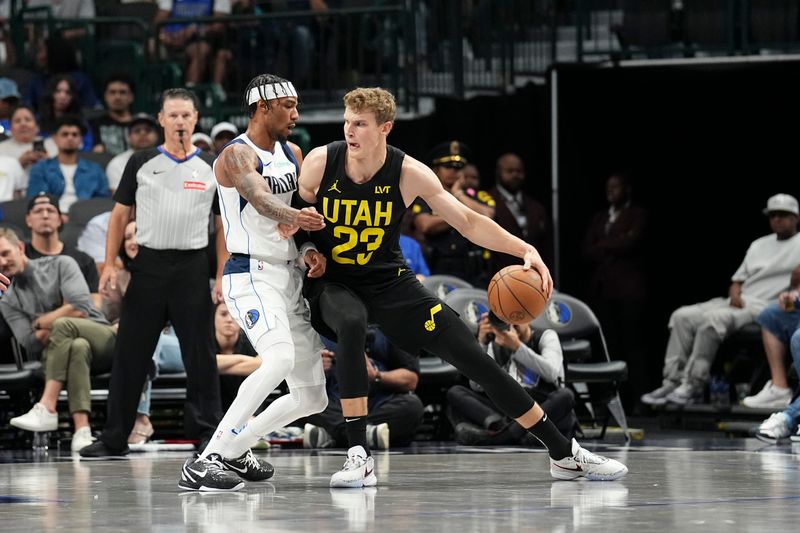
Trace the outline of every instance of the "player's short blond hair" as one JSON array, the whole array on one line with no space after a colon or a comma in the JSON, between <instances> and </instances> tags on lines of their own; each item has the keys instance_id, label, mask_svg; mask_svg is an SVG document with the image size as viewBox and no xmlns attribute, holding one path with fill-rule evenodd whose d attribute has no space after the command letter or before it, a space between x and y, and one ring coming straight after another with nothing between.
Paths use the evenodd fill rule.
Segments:
<instances>
[{"instance_id":1,"label":"player's short blond hair","mask_svg":"<svg viewBox=\"0 0 800 533\"><path fill-rule=\"evenodd\" d=\"M394 121L396 114L396 105L394 96L388 91L379 87L362 88L360 87L348 92L343 98L344 105L348 108L357 113L361 113L367 111L373 113L379 125L387 122Z\"/></svg>"}]
</instances>

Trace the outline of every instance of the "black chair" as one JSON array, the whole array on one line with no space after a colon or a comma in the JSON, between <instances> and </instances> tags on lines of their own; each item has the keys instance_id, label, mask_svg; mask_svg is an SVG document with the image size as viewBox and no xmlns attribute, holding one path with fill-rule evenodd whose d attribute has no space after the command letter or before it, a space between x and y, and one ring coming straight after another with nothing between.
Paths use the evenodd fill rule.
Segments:
<instances>
[{"instance_id":1,"label":"black chair","mask_svg":"<svg viewBox=\"0 0 800 533\"><path fill-rule=\"evenodd\" d=\"M77 201L70 206L69 213L69 224L85 227L91 219L100 214L111 211L114 207L115 201L110 198L91 198Z\"/></svg>"},{"instance_id":2,"label":"black chair","mask_svg":"<svg viewBox=\"0 0 800 533\"><path fill-rule=\"evenodd\" d=\"M448 293L449 293L456 289L465 288L471 288L474 286L458 277L447 275L431 275L422 280L423 286L441 299L445 299Z\"/></svg>"},{"instance_id":3,"label":"black chair","mask_svg":"<svg viewBox=\"0 0 800 533\"><path fill-rule=\"evenodd\" d=\"M35 360L29 360L25 351L13 337L10 341L13 362L0 364L0 396L7 396L10 402L10 412L16 416L26 413L38 400L39 395L44 383L44 375L41 363Z\"/></svg>"},{"instance_id":4,"label":"black chair","mask_svg":"<svg viewBox=\"0 0 800 533\"><path fill-rule=\"evenodd\" d=\"M27 241L30 237L30 230L27 226L26 222L27 208L29 199L19 199L0 203L0 213L2 213L2 218L0 222L12 225L16 232L18 228L23 233L17 235L22 239Z\"/></svg>"},{"instance_id":5,"label":"black chair","mask_svg":"<svg viewBox=\"0 0 800 533\"><path fill-rule=\"evenodd\" d=\"M619 395L619 387L622 381L627 380L627 364L623 361L611 360L600 323L590 308L583 302L562 292L555 292L545 306L545 311L531 323L535 329L553 329L558 334L563 346L576 346L576 348L564 351L566 381L576 394L577 398L583 401L592 417L592 422L598 422L593 407L599 404L606 406L607 412L603 419L600 438L604 438L608 423L609 414L614 417L622 429L626 440L630 440L626 417Z\"/></svg>"},{"instance_id":6,"label":"black chair","mask_svg":"<svg viewBox=\"0 0 800 533\"><path fill-rule=\"evenodd\" d=\"M113 154L105 152L79 152L77 156L81 159L95 163L101 167L104 173L108 164L114 156Z\"/></svg>"}]
</instances>

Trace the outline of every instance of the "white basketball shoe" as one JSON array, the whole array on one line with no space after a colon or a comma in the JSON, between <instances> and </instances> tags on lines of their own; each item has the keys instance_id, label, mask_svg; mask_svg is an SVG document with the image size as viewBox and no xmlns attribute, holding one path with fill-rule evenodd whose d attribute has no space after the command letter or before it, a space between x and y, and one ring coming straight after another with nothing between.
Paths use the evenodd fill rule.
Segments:
<instances>
[{"instance_id":1,"label":"white basketball shoe","mask_svg":"<svg viewBox=\"0 0 800 533\"><path fill-rule=\"evenodd\" d=\"M358 445L350 448L347 454L347 458L341 470L333 474L330 481L330 487L343 488L356 488L374 486L377 484L377 478L374 472L374 459L370 456L368 458L366 452L362 446Z\"/></svg>"},{"instance_id":2,"label":"white basketball shoe","mask_svg":"<svg viewBox=\"0 0 800 533\"><path fill-rule=\"evenodd\" d=\"M590 452L579 445L576 440L572 438L572 455L559 460L550 459L551 466L550 470L552 478L563 480L570 480L584 477L589 480L610 481L619 479L627 474L628 468L620 462Z\"/></svg>"}]
</instances>

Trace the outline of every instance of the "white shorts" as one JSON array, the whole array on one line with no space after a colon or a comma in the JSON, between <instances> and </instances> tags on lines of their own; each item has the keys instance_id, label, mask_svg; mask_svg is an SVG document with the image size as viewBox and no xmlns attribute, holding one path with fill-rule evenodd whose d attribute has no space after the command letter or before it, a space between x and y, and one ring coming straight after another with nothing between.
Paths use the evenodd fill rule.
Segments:
<instances>
[{"instance_id":1,"label":"white shorts","mask_svg":"<svg viewBox=\"0 0 800 533\"><path fill-rule=\"evenodd\" d=\"M319 336L310 324L310 312L302 294L303 272L293 263L274 264L250 258L249 271L224 274L222 281L223 293L230 313L236 319L257 352L268 365L270 348L277 343L288 343L294 346L295 363L292 371L286 380L290 388L325 384L325 378L320 351L324 348Z\"/></svg>"}]
</instances>

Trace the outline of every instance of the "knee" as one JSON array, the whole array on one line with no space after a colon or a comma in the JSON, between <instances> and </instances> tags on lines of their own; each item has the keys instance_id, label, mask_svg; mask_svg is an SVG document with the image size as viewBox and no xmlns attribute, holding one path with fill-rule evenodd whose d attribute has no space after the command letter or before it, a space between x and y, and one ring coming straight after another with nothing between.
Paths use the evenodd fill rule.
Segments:
<instances>
[{"instance_id":1,"label":"knee","mask_svg":"<svg viewBox=\"0 0 800 533\"><path fill-rule=\"evenodd\" d=\"M689 323L691 315L690 306L683 306L674 311L671 315L669 321L669 328L681 328L687 326Z\"/></svg>"},{"instance_id":2,"label":"knee","mask_svg":"<svg viewBox=\"0 0 800 533\"><path fill-rule=\"evenodd\" d=\"M327 408L329 400L324 384L319 386L310 387L306 390L301 403L304 413L302 416L307 416L323 412Z\"/></svg>"},{"instance_id":3,"label":"knee","mask_svg":"<svg viewBox=\"0 0 800 533\"><path fill-rule=\"evenodd\" d=\"M797 329L792 335L790 341L790 348L793 358L797 359L797 357L800 353L800 329ZM800 367L798 371L800 374Z\"/></svg>"},{"instance_id":4,"label":"knee","mask_svg":"<svg viewBox=\"0 0 800 533\"><path fill-rule=\"evenodd\" d=\"M465 387L461 385L454 385L447 390L446 397L449 404L453 404L453 403L458 401L458 399L464 395Z\"/></svg>"},{"instance_id":5,"label":"knee","mask_svg":"<svg viewBox=\"0 0 800 533\"><path fill-rule=\"evenodd\" d=\"M414 394L409 394L408 399L407 410L409 417L415 420L422 420L424 413L424 406L420 398Z\"/></svg>"},{"instance_id":6,"label":"knee","mask_svg":"<svg viewBox=\"0 0 800 533\"><path fill-rule=\"evenodd\" d=\"M570 410L574 407L575 403L574 393L568 388L564 387L555 391L548 396L556 401L565 405L569 405Z\"/></svg>"},{"instance_id":7,"label":"knee","mask_svg":"<svg viewBox=\"0 0 800 533\"><path fill-rule=\"evenodd\" d=\"M60 317L54 321L51 330L51 338L60 336L61 337L73 337L77 336L77 331L72 320L68 317Z\"/></svg>"},{"instance_id":8,"label":"knee","mask_svg":"<svg viewBox=\"0 0 800 533\"><path fill-rule=\"evenodd\" d=\"M75 360L76 356L84 359L84 360L89 358L91 354L91 346L87 340L83 338L76 338L72 340L70 347L70 351L71 361Z\"/></svg>"}]
</instances>

